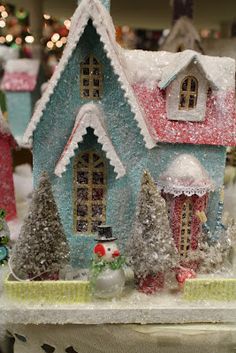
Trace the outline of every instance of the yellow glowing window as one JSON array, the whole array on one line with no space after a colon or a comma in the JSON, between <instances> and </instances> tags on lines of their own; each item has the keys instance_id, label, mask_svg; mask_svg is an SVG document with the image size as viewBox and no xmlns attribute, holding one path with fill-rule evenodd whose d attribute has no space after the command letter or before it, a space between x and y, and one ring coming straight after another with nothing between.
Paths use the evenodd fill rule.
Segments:
<instances>
[{"instance_id":1,"label":"yellow glowing window","mask_svg":"<svg viewBox=\"0 0 236 353\"><path fill-rule=\"evenodd\" d=\"M198 92L198 82L196 78L192 76L187 76L189 77L185 77L181 83L180 91L179 108L181 110L190 110L195 108L197 104Z\"/></svg>"},{"instance_id":2,"label":"yellow glowing window","mask_svg":"<svg viewBox=\"0 0 236 353\"><path fill-rule=\"evenodd\" d=\"M102 66L96 58L95 56L91 55L90 55L82 62L80 64L80 94L82 98L89 99L97 99L101 98L102 94Z\"/></svg>"},{"instance_id":3,"label":"yellow glowing window","mask_svg":"<svg viewBox=\"0 0 236 353\"><path fill-rule=\"evenodd\" d=\"M193 209L191 201L185 201L187 202L183 203L182 209L181 220L181 231L179 247L179 252L182 257L187 257L188 251L190 250L191 236L191 227L192 223Z\"/></svg>"},{"instance_id":4,"label":"yellow glowing window","mask_svg":"<svg viewBox=\"0 0 236 353\"><path fill-rule=\"evenodd\" d=\"M74 210L75 232L80 233L92 233L96 232L98 226L106 222L106 174L104 161L97 153L90 151L80 154L75 160L74 170L75 176L75 191Z\"/></svg>"}]
</instances>

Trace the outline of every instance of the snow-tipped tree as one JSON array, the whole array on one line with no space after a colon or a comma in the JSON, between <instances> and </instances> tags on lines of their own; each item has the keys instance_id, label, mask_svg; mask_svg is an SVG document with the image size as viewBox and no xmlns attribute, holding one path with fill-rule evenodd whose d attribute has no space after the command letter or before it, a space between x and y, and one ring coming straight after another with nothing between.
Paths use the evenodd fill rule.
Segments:
<instances>
[{"instance_id":1,"label":"snow-tipped tree","mask_svg":"<svg viewBox=\"0 0 236 353\"><path fill-rule=\"evenodd\" d=\"M69 247L60 219L57 207L54 198L49 177L45 171L40 178L38 188L34 191L29 213L25 220L15 247L14 247L11 259L11 264L14 274L23 279L29 278L40 279L57 279L58 271L64 267L69 262Z\"/></svg>"},{"instance_id":2,"label":"snow-tipped tree","mask_svg":"<svg viewBox=\"0 0 236 353\"><path fill-rule=\"evenodd\" d=\"M163 282L164 279L160 280L160 275L164 276L165 272L176 266L178 260L177 253L173 240L172 233L170 228L167 210L165 201L160 194L152 178L149 173L145 171L142 178L141 189L139 197L134 225L131 237L127 245L127 254L128 262L134 271L135 277L139 285L140 290L151 293L158 289L163 283L157 283L153 285L152 278L159 278L159 282ZM149 286L155 287L148 291L144 288Z\"/></svg>"},{"instance_id":3,"label":"snow-tipped tree","mask_svg":"<svg viewBox=\"0 0 236 353\"><path fill-rule=\"evenodd\" d=\"M210 230L207 233L203 232L199 240L198 247L196 250L192 250L189 254L187 258L198 263L198 272L203 273L209 273L224 272L231 271L235 261L236 233L236 226L232 220L230 220L226 227L223 227L213 234ZM215 237L217 240L213 241Z\"/></svg>"}]
</instances>

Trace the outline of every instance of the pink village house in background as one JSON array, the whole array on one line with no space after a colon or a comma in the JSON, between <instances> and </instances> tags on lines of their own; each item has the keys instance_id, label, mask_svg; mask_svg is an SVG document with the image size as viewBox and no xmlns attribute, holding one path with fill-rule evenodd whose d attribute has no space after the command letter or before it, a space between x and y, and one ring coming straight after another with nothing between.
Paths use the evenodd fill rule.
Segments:
<instances>
[{"instance_id":1,"label":"pink village house in background","mask_svg":"<svg viewBox=\"0 0 236 353\"><path fill-rule=\"evenodd\" d=\"M0 152L1 150L0 157L0 208L3 208L6 212L6 220L9 221L16 218L16 205L14 189L13 178L12 153L11 155L12 149L17 148L17 144L11 133L11 132L1 113L0 114Z\"/></svg>"},{"instance_id":2,"label":"pink village house in background","mask_svg":"<svg viewBox=\"0 0 236 353\"><path fill-rule=\"evenodd\" d=\"M42 78L42 73L40 69L40 61L35 59L16 59L7 61L5 68L5 73L3 77L2 88L6 95L6 99L9 123L12 132L17 141L21 142L24 132L33 113L34 107L41 94L40 88L43 81Z\"/></svg>"}]
</instances>

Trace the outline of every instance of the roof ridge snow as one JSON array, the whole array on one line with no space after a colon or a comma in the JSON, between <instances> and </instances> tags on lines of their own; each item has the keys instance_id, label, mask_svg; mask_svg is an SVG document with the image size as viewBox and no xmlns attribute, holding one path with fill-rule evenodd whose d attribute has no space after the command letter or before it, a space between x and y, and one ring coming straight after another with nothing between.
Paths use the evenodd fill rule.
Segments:
<instances>
[{"instance_id":1,"label":"roof ridge snow","mask_svg":"<svg viewBox=\"0 0 236 353\"><path fill-rule=\"evenodd\" d=\"M72 18L72 24L67 44L57 68L54 73L39 103L27 128L23 139L25 143L28 143L32 136L38 124L58 82L82 34L89 19L91 19L100 37L107 55L110 60L115 73L117 74L121 87L124 91L129 104L140 129L147 148L153 148L156 144L147 127L144 115L123 67L120 58L120 53L118 44L116 43L114 26L109 13L98 0L82 0Z\"/></svg>"}]
</instances>

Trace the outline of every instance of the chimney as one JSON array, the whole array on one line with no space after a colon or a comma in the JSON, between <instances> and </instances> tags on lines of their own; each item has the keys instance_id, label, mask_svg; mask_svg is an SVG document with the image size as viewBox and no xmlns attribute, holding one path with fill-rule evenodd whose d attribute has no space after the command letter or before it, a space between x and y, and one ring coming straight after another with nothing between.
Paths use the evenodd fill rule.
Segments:
<instances>
[{"instance_id":1,"label":"chimney","mask_svg":"<svg viewBox=\"0 0 236 353\"><path fill-rule=\"evenodd\" d=\"M173 17L172 22L173 24L180 18L184 16L189 18L192 19L193 19L193 10L194 0L174 0L172 1L173 11Z\"/></svg>"},{"instance_id":2,"label":"chimney","mask_svg":"<svg viewBox=\"0 0 236 353\"><path fill-rule=\"evenodd\" d=\"M110 12L110 0L99 0L108 11ZM82 0L80 0L76 0L78 1L78 6L81 1Z\"/></svg>"}]
</instances>

